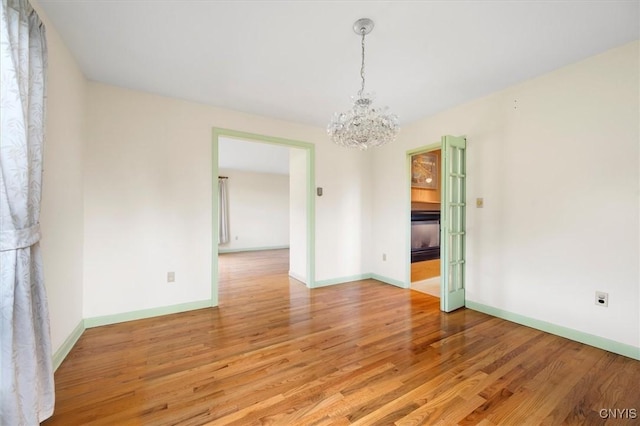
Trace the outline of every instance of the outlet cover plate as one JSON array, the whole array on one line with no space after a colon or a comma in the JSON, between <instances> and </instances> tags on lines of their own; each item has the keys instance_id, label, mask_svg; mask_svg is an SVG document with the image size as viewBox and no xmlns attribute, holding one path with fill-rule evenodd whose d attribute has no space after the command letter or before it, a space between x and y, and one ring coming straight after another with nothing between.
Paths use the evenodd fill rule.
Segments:
<instances>
[{"instance_id":1,"label":"outlet cover plate","mask_svg":"<svg viewBox=\"0 0 640 426\"><path fill-rule=\"evenodd\" d=\"M596 305L604 307L608 307L608 293L597 291L596 290L595 303Z\"/></svg>"}]
</instances>

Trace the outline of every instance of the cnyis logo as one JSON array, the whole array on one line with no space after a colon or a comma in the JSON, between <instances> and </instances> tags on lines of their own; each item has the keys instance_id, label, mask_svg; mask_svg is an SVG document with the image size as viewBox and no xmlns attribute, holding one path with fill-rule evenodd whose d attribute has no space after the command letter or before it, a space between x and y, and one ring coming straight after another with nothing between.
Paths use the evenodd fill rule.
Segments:
<instances>
[{"instance_id":1,"label":"cnyis logo","mask_svg":"<svg viewBox=\"0 0 640 426\"><path fill-rule=\"evenodd\" d=\"M638 414L637 409L633 408L613 409L608 409L604 408L599 410L599 414L602 419L638 419Z\"/></svg>"}]
</instances>

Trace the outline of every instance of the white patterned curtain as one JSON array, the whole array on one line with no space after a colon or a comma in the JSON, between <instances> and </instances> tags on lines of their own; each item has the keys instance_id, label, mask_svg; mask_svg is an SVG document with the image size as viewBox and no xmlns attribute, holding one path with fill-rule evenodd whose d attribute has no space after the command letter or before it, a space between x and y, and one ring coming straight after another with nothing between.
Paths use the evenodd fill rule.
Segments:
<instances>
[{"instance_id":1,"label":"white patterned curtain","mask_svg":"<svg viewBox=\"0 0 640 426\"><path fill-rule=\"evenodd\" d=\"M27 0L2 0L0 40L0 233L0 425L35 425L52 415L54 406L54 387L48 310L42 270L39 223L42 173L45 104L45 89L47 57L45 28Z\"/></svg>"},{"instance_id":2,"label":"white patterned curtain","mask_svg":"<svg viewBox=\"0 0 640 426\"><path fill-rule=\"evenodd\" d=\"M224 244L229 242L229 229L228 206L228 195L227 178L220 177L218 178L219 188L219 244Z\"/></svg>"}]
</instances>

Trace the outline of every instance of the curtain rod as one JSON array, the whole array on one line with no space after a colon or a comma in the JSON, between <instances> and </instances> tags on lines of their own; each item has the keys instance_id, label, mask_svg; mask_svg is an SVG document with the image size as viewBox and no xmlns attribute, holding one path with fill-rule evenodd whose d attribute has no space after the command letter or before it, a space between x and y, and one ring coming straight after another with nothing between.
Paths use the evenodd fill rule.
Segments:
<instances>
[{"instance_id":1,"label":"curtain rod","mask_svg":"<svg viewBox=\"0 0 640 426\"><path fill-rule=\"evenodd\" d=\"M228 179L228 177L226 176L218 176L218 179Z\"/></svg>"}]
</instances>

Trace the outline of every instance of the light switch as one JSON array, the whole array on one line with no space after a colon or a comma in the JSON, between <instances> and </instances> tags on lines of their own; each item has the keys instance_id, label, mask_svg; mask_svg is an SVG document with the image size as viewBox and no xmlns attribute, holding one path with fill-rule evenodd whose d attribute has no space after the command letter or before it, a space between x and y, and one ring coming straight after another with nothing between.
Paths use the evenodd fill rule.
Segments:
<instances>
[{"instance_id":1,"label":"light switch","mask_svg":"<svg viewBox=\"0 0 640 426\"><path fill-rule=\"evenodd\" d=\"M476 207L479 208L483 208L484 204L483 198L477 198L476 201Z\"/></svg>"},{"instance_id":2,"label":"light switch","mask_svg":"<svg viewBox=\"0 0 640 426\"><path fill-rule=\"evenodd\" d=\"M317 194L318 196L322 196L323 194L323 188L321 187L317 187Z\"/></svg>"}]
</instances>

